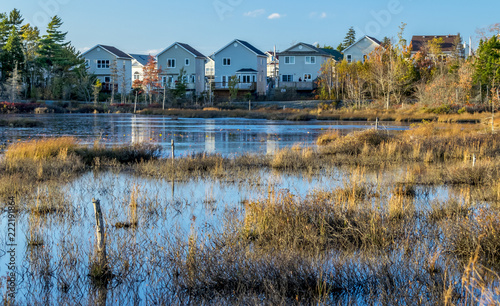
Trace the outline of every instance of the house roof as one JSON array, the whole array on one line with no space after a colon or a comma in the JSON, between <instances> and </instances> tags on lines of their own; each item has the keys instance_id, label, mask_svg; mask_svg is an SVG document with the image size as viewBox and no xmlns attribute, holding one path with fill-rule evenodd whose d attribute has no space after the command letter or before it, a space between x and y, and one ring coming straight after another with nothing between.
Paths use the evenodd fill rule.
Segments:
<instances>
[{"instance_id":1,"label":"house roof","mask_svg":"<svg viewBox=\"0 0 500 306\"><path fill-rule=\"evenodd\" d=\"M104 45L98 45L101 47L112 53L116 56L120 58L132 59L132 57L128 54L116 48L116 47Z\"/></svg>"},{"instance_id":2,"label":"house roof","mask_svg":"<svg viewBox=\"0 0 500 306\"><path fill-rule=\"evenodd\" d=\"M174 46L177 45L184 49L195 57L207 58L204 55L192 47L188 44L184 43L176 42L171 45L156 55L157 57L159 56Z\"/></svg>"},{"instance_id":3,"label":"house roof","mask_svg":"<svg viewBox=\"0 0 500 306\"><path fill-rule=\"evenodd\" d=\"M235 72L239 73L248 72L257 73L257 70L256 70L249 68L245 68L241 69Z\"/></svg>"},{"instance_id":4,"label":"house roof","mask_svg":"<svg viewBox=\"0 0 500 306\"><path fill-rule=\"evenodd\" d=\"M417 52L426 46L429 42L435 38L442 38L443 42L441 45L441 50L444 52L449 52L453 51L456 47L455 43L458 36L460 35L413 35L411 43L413 52Z\"/></svg>"},{"instance_id":5,"label":"house roof","mask_svg":"<svg viewBox=\"0 0 500 306\"><path fill-rule=\"evenodd\" d=\"M318 48L313 45L305 43L298 43L282 52L278 53L278 55L316 55L318 54L327 56L331 56L337 61L342 60L343 56L339 51L331 49L322 48ZM292 49L293 49L299 45L303 45L306 46L312 50L298 51L288 51Z\"/></svg>"},{"instance_id":6,"label":"house roof","mask_svg":"<svg viewBox=\"0 0 500 306\"><path fill-rule=\"evenodd\" d=\"M142 65L145 66L147 63L149 59L149 55L135 54L131 54L129 55Z\"/></svg>"},{"instance_id":7,"label":"house roof","mask_svg":"<svg viewBox=\"0 0 500 306\"><path fill-rule=\"evenodd\" d=\"M377 39L373 37L365 35L360 39L354 43L343 50L341 51L345 53L345 51L349 49L360 42L365 39L367 39L371 41L379 46L381 45L381 42Z\"/></svg>"},{"instance_id":8,"label":"house roof","mask_svg":"<svg viewBox=\"0 0 500 306\"><path fill-rule=\"evenodd\" d=\"M255 47L249 43L245 41L237 39L236 39L231 42L213 54L214 56L226 48L230 45L236 42L237 42L244 46L252 52L256 54L258 56L266 56L266 54Z\"/></svg>"},{"instance_id":9,"label":"house roof","mask_svg":"<svg viewBox=\"0 0 500 306\"><path fill-rule=\"evenodd\" d=\"M132 59L132 57L128 54L116 48L116 47L98 44L99 45L97 45L83 53L82 56L90 52L98 47L100 47L106 51L110 53L118 58L128 59Z\"/></svg>"},{"instance_id":10,"label":"house roof","mask_svg":"<svg viewBox=\"0 0 500 306\"><path fill-rule=\"evenodd\" d=\"M322 51L327 53L331 55L337 61L341 61L343 58L343 54L337 50L333 49L320 48Z\"/></svg>"}]
</instances>

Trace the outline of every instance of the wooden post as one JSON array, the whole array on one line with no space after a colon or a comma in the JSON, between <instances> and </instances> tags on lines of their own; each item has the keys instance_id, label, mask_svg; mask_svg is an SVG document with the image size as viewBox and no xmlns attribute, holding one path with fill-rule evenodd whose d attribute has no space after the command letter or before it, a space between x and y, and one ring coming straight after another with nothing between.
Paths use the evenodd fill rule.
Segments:
<instances>
[{"instance_id":1,"label":"wooden post","mask_svg":"<svg viewBox=\"0 0 500 306\"><path fill-rule=\"evenodd\" d=\"M249 105L249 111L251 111L251 101L250 100L248 101Z\"/></svg>"},{"instance_id":2,"label":"wooden post","mask_svg":"<svg viewBox=\"0 0 500 306\"><path fill-rule=\"evenodd\" d=\"M379 120L377 116L376 121L375 129L378 131L379 127Z\"/></svg>"},{"instance_id":3,"label":"wooden post","mask_svg":"<svg viewBox=\"0 0 500 306\"><path fill-rule=\"evenodd\" d=\"M172 139L171 142L171 148L172 154L171 152L172 165L174 162L175 152L175 148L174 139Z\"/></svg>"},{"instance_id":4,"label":"wooden post","mask_svg":"<svg viewBox=\"0 0 500 306\"><path fill-rule=\"evenodd\" d=\"M107 266L106 253L106 248L105 235L103 219L101 208L99 200L92 199L95 214L96 224L96 233L97 247L99 264L102 266Z\"/></svg>"},{"instance_id":5,"label":"wooden post","mask_svg":"<svg viewBox=\"0 0 500 306\"><path fill-rule=\"evenodd\" d=\"M474 155L473 153L472 160L472 166L475 167L476 159L475 153Z\"/></svg>"}]
</instances>

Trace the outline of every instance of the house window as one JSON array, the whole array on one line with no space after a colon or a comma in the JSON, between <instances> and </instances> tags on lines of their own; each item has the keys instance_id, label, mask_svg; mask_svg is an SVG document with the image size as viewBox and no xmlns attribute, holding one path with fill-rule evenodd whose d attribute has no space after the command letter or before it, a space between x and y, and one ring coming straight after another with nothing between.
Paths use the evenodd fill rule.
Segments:
<instances>
[{"instance_id":1,"label":"house window","mask_svg":"<svg viewBox=\"0 0 500 306\"><path fill-rule=\"evenodd\" d=\"M256 77L257 76L253 75L253 82L256 82Z\"/></svg>"},{"instance_id":2,"label":"house window","mask_svg":"<svg viewBox=\"0 0 500 306\"><path fill-rule=\"evenodd\" d=\"M368 59L368 55L364 54L363 57L363 62L366 62Z\"/></svg>"},{"instance_id":3,"label":"house window","mask_svg":"<svg viewBox=\"0 0 500 306\"><path fill-rule=\"evenodd\" d=\"M190 62L189 58L186 58L185 61L185 66L190 66Z\"/></svg>"},{"instance_id":4,"label":"house window","mask_svg":"<svg viewBox=\"0 0 500 306\"><path fill-rule=\"evenodd\" d=\"M195 83L195 81L196 79L194 74L190 76L190 83Z\"/></svg>"},{"instance_id":5,"label":"house window","mask_svg":"<svg viewBox=\"0 0 500 306\"><path fill-rule=\"evenodd\" d=\"M304 81L311 81L312 79L312 75L310 74L304 74Z\"/></svg>"},{"instance_id":6,"label":"house window","mask_svg":"<svg viewBox=\"0 0 500 306\"><path fill-rule=\"evenodd\" d=\"M90 68L90 61L91 60L87 59L85 61L85 66L86 68Z\"/></svg>"},{"instance_id":7,"label":"house window","mask_svg":"<svg viewBox=\"0 0 500 306\"><path fill-rule=\"evenodd\" d=\"M134 72L134 76L133 79L135 80L139 80L140 78L140 73L138 72Z\"/></svg>"},{"instance_id":8,"label":"house window","mask_svg":"<svg viewBox=\"0 0 500 306\"><path fill-rule=\"evenodd\" d=\"M222 86L225 87L226 87L226 85L227 81L226 76L222 76Z\"/></svg>"},{"instance_id":9,"label":"house window","mask_svg":"<svg viewBox=\"0 0 500 306\"><path fill-rule=\"evenodd\" d=\"M108 60L97 60L97 68L100 69L105 69L110 67L110 61Z\"/></svg>"},{"instance_id":10,"label":"house window","mask_svg":"<svg viewBox=\"0 0 500 306\"><path fill-rule=\"evenodd\" d=\"M231 59L229 58L223 58L223 66L230 66L231 64Z\"/></svg>"},{"instance_id":11,"label":"house window","mask_svg":"<svg viewBox=\"0 0 500 306\"><path fill-rule=\"evenodd\" d=\"M347 53L346 58L348 63L351 63L352 61L352 55L348 54Z\"/></svg>"},{"instance_id":12,"label":"house window","mask_svg":"<svg viewBox=\"0 0 500 306\"><path fill-rule=\"evenodd\" d=\"M316 57L314 56L306 56L305 59L305 63L308 64L315 64L316 62Z\"/></svg>"},{"instance_id":13,"label":"house window","mask_svg":"<svg viewBox=\"0 0 500 306\"><path fill-rule=\"evenodd\" d=\"M285 82L293 82L293 75L282 75L282 81Z\"/></svg>"},{"instance_id":14,"label":"house window","mask_svg":"<svg viewBox=\"0 0 500 306\"><path fill-rule=\"evenodd\" d=\"M295 56L285 56L284 59L284 63L287 64L295 64Z\"/></svg>"},{"instance_id":15,"label":"house window","mask_svg":"<svg viewBox=\"0 0 500 306\"><path fill-rule=\"evenodd\" d=\"M167 83L167 77L166 76L162 76L162 85L164 88Z\"/></svg>"},{"instance_id":16,"label":"house window","mask_svg":"<svg viewBox=\"0 0 500 306\"><path fill-rule=\"evenodd\" d=\"M250 75L243 75L242 78L242 83L250 83L251 77L250 79Z\"/></svg>"},{"instance_id":17,"label":"house window","mask_svg":"<svg viewBox=\"0 0 500 306\"><path fill-rule=\"evenodd\" d=\"M111 83L111 77L107 76L105 77L104 78L104 83Z\"/></svg>"},{"instance_id":18,"label":"house window","mask_svg":"<svg viewBox=\"0 0 500 306\"><path fill-rule=\"evenodd\" d=\"M169 59L167 59L167 68L175 68L176 66L176 60L171 58Z\"/></svg>"}]
</instances>

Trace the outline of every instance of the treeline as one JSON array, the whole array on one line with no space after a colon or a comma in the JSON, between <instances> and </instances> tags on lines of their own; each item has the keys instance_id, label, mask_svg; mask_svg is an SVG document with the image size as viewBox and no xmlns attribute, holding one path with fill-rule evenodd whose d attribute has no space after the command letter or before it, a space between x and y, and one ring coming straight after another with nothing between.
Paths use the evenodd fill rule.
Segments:
<instances>
[{"instance_id":1,"label":"treeline","mask_svg":"<svg viewBox=\"0 0 500 306\"><path fill-rule=\"evenodd\" d=\"M500 78L500 39L497 27L493 27L490 37L484 35L476 52L465 59L457 47L451 53L445 56L441 48L443 41L437 38L432 40L421 50L412 56L411 47L403 38L405 24L401 25L397 41L390 41L385 38L383 44L372 52L364 62L348 63L345 59L341 62L328 61L323 64L318 82L317 99L342 101L346 104L362 107L376 103L387 108L406 103L420 103L424 106L431 108L440 108L445 111L453 106L461 108L467 107L479 110L499 104L500 96L499 92ZM463 43L460 41L455 41L456 47Z\"/></svg>"},{"instance_id":2,"label":"treeline","mask_svg":"<svg viewBox=\"0 0 500 306\"><path fill-rule=\"evenodd\" d=\"M24 99L33 101L41 99L90 100L92 95L92 86L95 81L93 77L88 75L82 58L79 53L66 39L67 32L61 31L62 21L57 15L51 19L43 36L37 26L26 24L19 10L15 9L8 13L0 13L0 97L13 102Z\"/></svg>"}]
</instances>

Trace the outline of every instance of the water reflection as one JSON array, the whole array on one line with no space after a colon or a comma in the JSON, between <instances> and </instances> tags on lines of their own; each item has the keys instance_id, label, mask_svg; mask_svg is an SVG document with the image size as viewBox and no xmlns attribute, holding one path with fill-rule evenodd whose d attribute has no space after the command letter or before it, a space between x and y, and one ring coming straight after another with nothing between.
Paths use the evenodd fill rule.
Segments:
<instances>
[{"instance_id":1,"label":"water reflection","mask_svg":"<svg viewBox=\"0 0 500 306\"><path fill-rule=\"evenodd\" d=\"M222 118L214 119L199 119L195 118L174 120L168 117L160 116L141 116L130 114L45 114L41 115L6 115L10 118L20 117L36 119L44 122L44 127L14 128L9 127L0 129L0 142L4 144L35 138L55 136L75 136L85 143L92 144L96 140L105 145L130 144L145 142L159 144L165 148L164 153L169 156L171 139L176 142L176 155L180 156L195 153L218 153L223 155L251 153L273 154L278 149L298 143L307 146L314 146L315 140L320 134L330 129L339 129L344 133L348 131L373 127L372 123L366 122L313 121L303 122L277 121L255 119ZM385 129L392 130L400 130L408 128L404 124L392 123ZM7 116L3 114L0 119Z\"/></svg>"}]
</instances>

